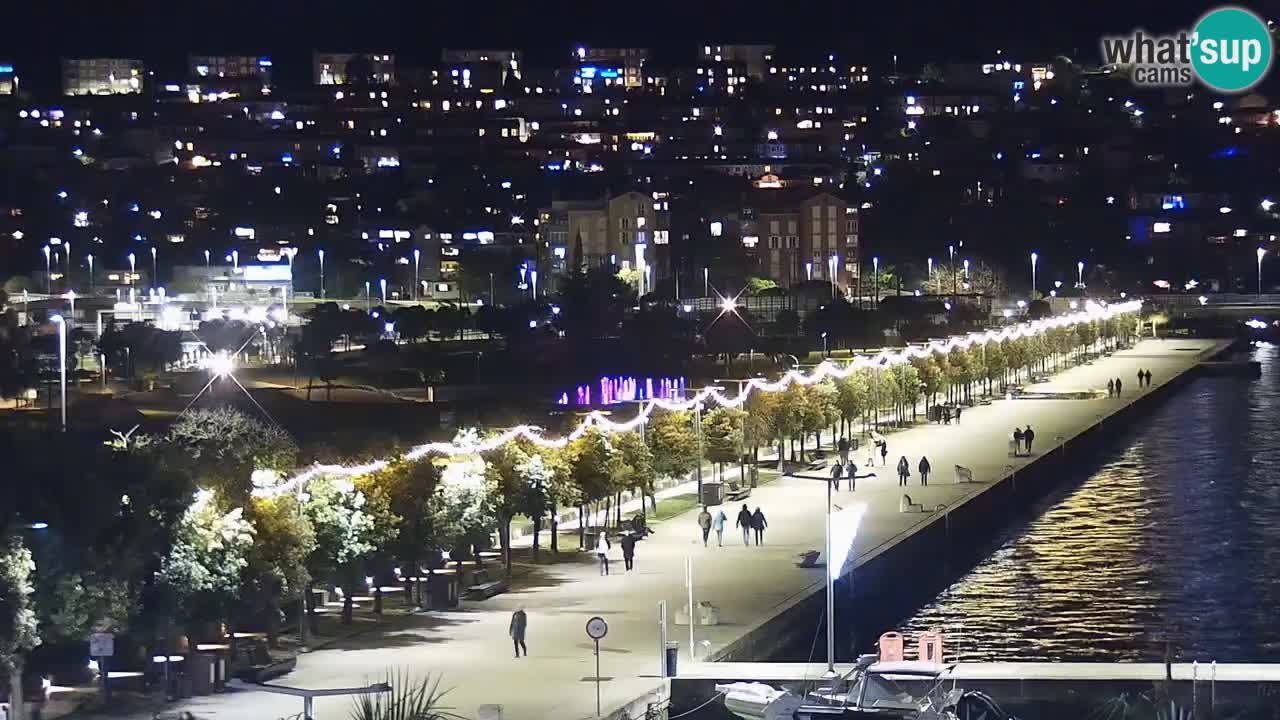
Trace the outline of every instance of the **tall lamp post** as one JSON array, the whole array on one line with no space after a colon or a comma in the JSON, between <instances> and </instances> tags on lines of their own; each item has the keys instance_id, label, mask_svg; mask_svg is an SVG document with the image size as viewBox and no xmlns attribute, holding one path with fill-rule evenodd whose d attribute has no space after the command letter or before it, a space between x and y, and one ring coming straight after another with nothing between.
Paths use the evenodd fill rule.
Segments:
<instances>
[{"instance_id":1,"label":"tall lamp post","mask_svg":"<svg viewBox=\"0 0 1280 720\"><path fill-rule=\"evenodd\" d=\"M324 266L325 251L322 248L318 250L320 274L320 292L321 300L325 298Z\"/></svg>"},{"instance_id":2,"label":"tall lamp post","mask_svg":"<svg viewBox=\"0 0 1280 720\"><path fill-rule=\"evenodd\" d=\"M92 292L94 288L94 256L91 254L87 254L87 261L89 272L89 283L90 291Z\"/></svg>"},{"instance_id":3,"label":"tall lamp post","mask_svg":"<svg viewBox=\"0 0 1280 720\"><path fill-rule=\"evenodd\" d=\"M1263 247L1258 247L1256 251L1257 263L1257 293L1260 298L1262 292L1262 261L1267 251Z\"/></svg>"},{"instance_id":4,"label":"tall lamp post","mask_svg":"<svg viewBox=\"0 0 1280 720\"><path fill-rule=\"evenodd\" d=\"M130 282L131 290L134 286L134 276L136 273L136 255L131 251L127 256L130 267Z\"/></svg>"},{"instance_id":5,"label":"tall lamp post","mask_svg":"<svg viewBox=\"0 0 1280 720\"><path fill-rule=\"evenodd\" d=\"M710 297L709 288L709 267L704 267L704 297Z\"/></svg>"},{"instance_id":6,"label":"tall lamp post","mask_svg":"<svg viewBox=\"0 0 1280 720\"><path fill-rule=\"evenodd\" d=\"M61 431L65 433L67 429L66 375L66 321L61 314L51 315L50 320L56 324L59 330L60 386Z\"/></svg>"},{"instance_id":7,"label":"tall lamp post","mask_svg":"<svg viewBox=\"0 0 1280 720\"><path fill-rule=\"evenodd\" d=\"M878 309L879 293L878 271L879 263L878 256L874 256L873 259L874 294L873 305L873 309Z\"/></svg>"},{"instance_id":8,"label":"tall lamp post","mask_svg":"<svg viewBox=\"0 0 1280 720\"><path fill-rule=\"evenodd\" d=\"M421 255L420 249L415 248L413 252L414 264L414 288L412 298L416 301L418 297L419 277L420 254Z\"/></svg>"},{"instance_id":9,"label":"tall lamp post","mask_svg":"<svg viewBox=\"0 0 1280 720\"><path fill-rule=\"evenodd\" d=\"M51 294L51 249L49 245L44 245L42 249L46 260L46 293L47 295Z\"/></svg>"},{"instance_id":10,"label":"tall lamp post","mask_svg":"<svg viewBox=\"0 0 1280 720\"><path fill-rule=\"evenodd\" d=\"M387 302L387 282L385 278L380 278L379 283L380 287L381 301L383 306L385 307Z\"/></svg>"},{"instance_id":11,"label":"tall lamp post","mask_svg":"<svg viewBox=\"0 0 1280 720\"><path fill-rule=\"evenodd\" d=\"M927 269L926 288L930 288L930 294L932 294L931 287L932 278L933 272L933 258L929 257L927 260Z\"/></svg>"},{"instance_id":12,"label":"tall lamp post","mask_svg":"<svg viewBox=\"0 0 1280 720\"><path fill-rule=\"evenodd\" d=\"M953 278L953 285L952 300L955 301L958 288L957 277L955 263L955 245L949 245L948 247L950 258L951 271Z\"/></svg>"},{"instance_id":13,"label":"tall lamp post","mask_svg":"<svg viewBox=\"0 0 1280 720\"><path fill-rule=\"evenodd\" d=\"M1031 269L1031 297L1033 301L1035 299L1036 288L1036 273L1038 258L1038 254L1034 251L1030 253Z\"/></svg>"},{"instance_id":14,"label":"tall lamp post","mask_svg":"<svg viewBox=\"0 0 1280 720\"><path fill-rule=\"evenodd\" d=\"M153 268L152 285L158 287L158 271L157 248L153 245L150 250L153 262Z\"/></svg>"},{"instance_id":15,"label":"tall lamp post","mask_svg":"<svg viewBox=\"0 0 1280 720\"><path fill-rule=\"evenodd\" d=\"M203 252L206 264L206 270L210 269L210 252L207 248Z\"/></svg>"},{"instance_id":16,"label":"tall lamp post","mask_svg":"<svg viewBox=\"0 0 1280 720\"><path fill-rule=\"evenodd\" d=\"M1085 264L1084 261L1078 261L1077 265L1078 277L1077 288L1084 288L1085 286L1083 282L1083 272Z\"/></svg>"},{"instance_id":17,"label":"tall lamp post","mask_svg":"<svg viewBox=\"0 0 1280 720\"><path fill-rule=\"evenodd\" d=\"M71 288L71 272L72 250L72 244L69 242L64 242L65 261L64 265L65 269L64 286L69 289Z\"/></svg>"}]
</instances>

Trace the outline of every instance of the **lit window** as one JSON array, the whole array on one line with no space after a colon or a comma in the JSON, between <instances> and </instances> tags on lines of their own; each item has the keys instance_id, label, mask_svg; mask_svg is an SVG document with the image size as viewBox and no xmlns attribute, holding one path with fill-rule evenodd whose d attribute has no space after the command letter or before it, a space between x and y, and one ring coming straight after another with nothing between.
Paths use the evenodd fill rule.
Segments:
<instances>
[{"instance_id":1,"label":"lit window","mask_svg":"<svg viewBox=\"0 0 1280 720\"><path fill-rule=\"evenodd\" d=\"M1152 228L1152 232L1160 234L1171 232L1171 223L1167 222L1154 222Z\"/></svg>"}]
</instances>

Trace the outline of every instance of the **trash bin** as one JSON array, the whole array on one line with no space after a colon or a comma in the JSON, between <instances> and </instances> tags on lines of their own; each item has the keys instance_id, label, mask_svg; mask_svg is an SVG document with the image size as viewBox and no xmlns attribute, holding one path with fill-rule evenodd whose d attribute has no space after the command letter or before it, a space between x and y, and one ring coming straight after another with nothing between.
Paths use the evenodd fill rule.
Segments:
<instances>
[{"instance_id":1,"label":"trash bin","mask_svg":"<svg viewBox=\"0 0 1280 720\"><path fill-rule=\"evenodd\" d=\"M427 607L433 610L455 608L458 604L458 580L455 575L449 574L432 573L428 576L427 587Z\"/></svg>"},{"instance_id":2,"label":"trash bin","mask_svg":"<svg viewBox=\"0 0 1280 720\"><path fill-rule=\"evenodd\" d=\"M188 666L187 670L191 681L191 694L195 696L203 696L212 694L215 682L216 664L216 654L205 652L198 652L188 656Z\"/></svg>"},{"instance_id":3,"label":"trash bin","mask_svg":"<svg viewBox=\"0 0 1280 720\"><path fill-rule=\"evenodd\" d=\"M724 485L719 482L711 482L703 481L702 488L701 504L707 506L719 505L723 503L724 497Z\"/></svg>"},{"instance_id":4,"label":"trash bin","mask_svg":"<svg viewBox=\"0 0 1280 720\"><path fill-rule=\"evenodd\" d=\"M664 665L665 677L676 677L677 675L679 648L679 642L668 641L665 647L665 660Z\"/></svg>"}]
</instances>

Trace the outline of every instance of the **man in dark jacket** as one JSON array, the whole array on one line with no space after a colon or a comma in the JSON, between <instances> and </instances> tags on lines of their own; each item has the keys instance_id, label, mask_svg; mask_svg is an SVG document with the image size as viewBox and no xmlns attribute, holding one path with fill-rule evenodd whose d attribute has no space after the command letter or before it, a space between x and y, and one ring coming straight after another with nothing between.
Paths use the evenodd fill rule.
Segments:
<instances>
[{"instance_id":1,"label":"man in dark jacket","mask_svg":"<svg viewBox=\"0 0 1280 720\"><path fill-rule=\"evenodd\" d=\"M926 457L923 455L918 465L918 470L920 473L922 486L928 486L928 476L931 470L931 465Z\"/></svg>"},{"instance_id":2,"label":"man in dark jacket","mask_svg":"<svg viewBox=\"0 0 1280 720\"><path fill-rule=\"evenodd\" d=\"M1032 450L1032 445L1035 435L1034 431L1029 424L1024 431L1023 436L1027 453L1030 454Z\"/></svg>"},{"instance_id":3,"label":"man in dark jacket","mask_svg":"<svg viewBox=\"0 0 1280 720\"><path fill-rule=\"evenodd\" d=\"M840 465L847 465L849 461L850 444L848 439L842 436L837 443Z\"/></svg>"},{"instance_id":4,"label":"man in dark jacket","mask_svg":"<svg viewBox=\"0 0 1280 720\"><path fill-rule=\"evenodd\" d=\"M744 503L736 519L735 526L742 528L744 545L749 545L753 517L746 504Z\"/></svg>"},{"instance_id":5,"label":"man in dark jacket","mask_svg":"<svg viewBox=\"0 0 1280 720\"><path fill-rule=\"evenodd\" d=\"M523 607L518 607L512 616L509 626L509 635L513 641L515 652L515 656L519 658L522 649L527 658L527 647L525 643L525 637L527 625L527 617Z\"/></svg>"},{"instance_id":6,"label":"man in dark jacket","mask_svg":"<svg viewBox=\"0 0 1280 720\"><path fill-rule=\"evenodd\" d=\"M636 537L632 534L627 534L621 540L621 547L626 571L632 570L636 543Z\"/></svg>"},{"instance_id":7,"label":"man in dark jacket","mask_svg":"<svg viewBox=\"0 0 1280 720\"><path fill-rule=\"evenodd\" d=\"M755 534L756 546L762 545L762 538L764 529L768 526L766 519L760 508L758 506L751 517L751 526L754 530Z\"/></svg>"}]
</instances>

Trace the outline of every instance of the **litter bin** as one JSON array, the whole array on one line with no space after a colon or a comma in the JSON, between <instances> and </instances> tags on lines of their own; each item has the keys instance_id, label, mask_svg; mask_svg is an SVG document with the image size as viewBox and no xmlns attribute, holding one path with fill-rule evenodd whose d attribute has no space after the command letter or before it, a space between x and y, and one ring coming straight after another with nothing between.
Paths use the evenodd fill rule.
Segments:
<instances>
[{"instance_id":1,"label":"litter bin","mask_svg":"<svg viewBox=\"0 0 1280 720\"><path fill-rule=\"evenodd\" d=\"M427 586L428 608L434 610L455 608L458 604L458 578L452 574L431 573L428 577Z\"/></svg>"},{"instance_id":2,"label":"litter bin","mask_svg":"<svg viewBox=\"0 0 1280 720\"><path fill-rule=\"evenodd\" d=\"M702 494L700 504L707 506L713 506L722 504L724 499L724 485L719 482L710 482L704 481L702 485Z\"/></svg>"},{"instance_id":3,"label":"litter bin","mask_svg":"<svg viewBox=\"0 0 1280 720\"><path fill-rule=\"evenodd\" d=\"M668 641L665 647L665 656L664 663L665 677L677 677L679 642Z\"/></svg>"}]
</instances>

